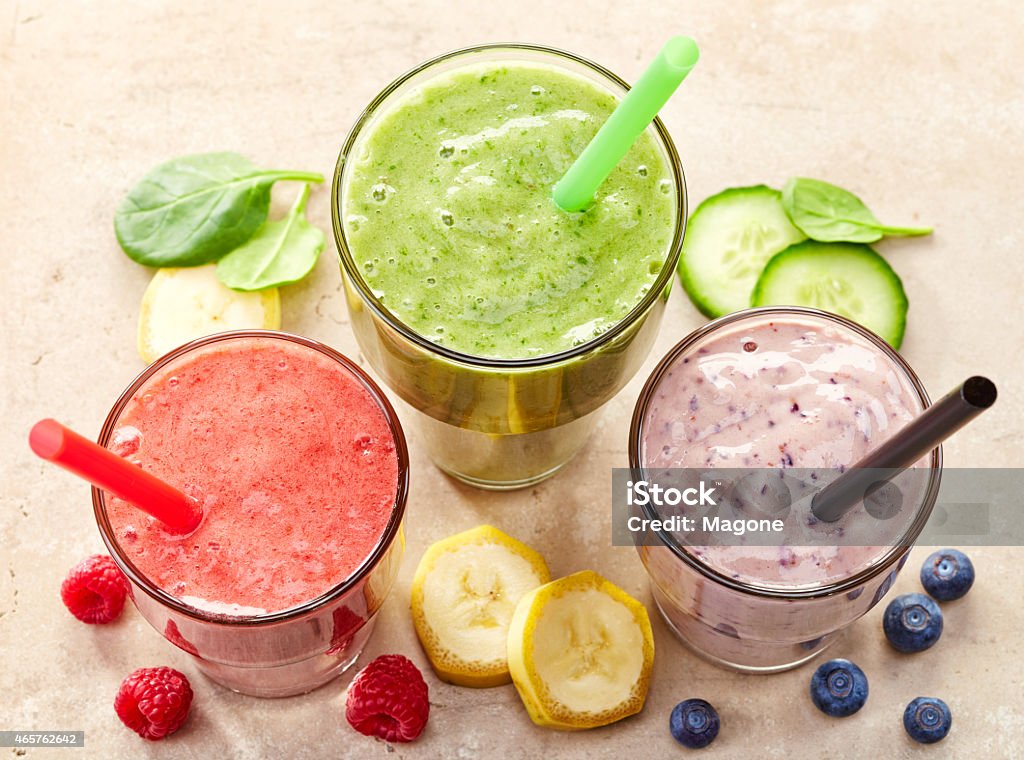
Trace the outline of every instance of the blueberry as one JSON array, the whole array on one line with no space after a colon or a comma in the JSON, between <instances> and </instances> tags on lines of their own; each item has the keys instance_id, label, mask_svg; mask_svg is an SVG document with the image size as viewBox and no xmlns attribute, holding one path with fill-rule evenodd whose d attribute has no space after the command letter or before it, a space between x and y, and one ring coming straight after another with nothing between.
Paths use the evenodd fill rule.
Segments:
<instances>
[{"instance_id":1,"label":"blueberry","mask_svg":"<svg viewBox=\"0 0 1024 760\"><path fill-rule=\"evenodd\" d=\"M868 680L863 671L856 664L844 659L834 659L820 665L811 678L810 693L813 702L823 712L834 717L845 717L853 714L863 707L868 697Z\"/></svg>"},{"instance_id":2,"label":"blueberry","mask_svg":"<svg viewBox=\"0 0 1024 760\"><path fill-rule=\"evenodd\" d=\"M905 729L910 737L917 742L928 744L938 742L948 734L952 721L951 711L945 702L941 699L928 697L917 697L907 705L903 717L903 722Z\"/></svg>"},{"instance_id":3,"label":"blueberry","mask_svg":"<svg viewBox=\"0 0 1024 760\"><path fill-rule=\"evenodd\" d=\"M975 574L972 562L965 554L954 549L945 549L931 554L921 567L920 578L926 592L936 600L944 602L961 598L970 590L975 578Z\"/></svg>"},{"instance_id":4,"label":"blueberry","mask_svg":"<svg viewBox=\"0 0 1024 760\"><path fill-rule=\"evenodd\" d=\"M941 611L936 602L926 595L918 593L903 594L892 600L886 608L883 617L883 628L886 636L893 647L900 651L909 653L922 651L934 645L941 635L943 628L943 619Z\"/></svg>"},{"instance_id":5,"label":"blueberry","mask_svg":"<svg viewBox=\"0 0 1024 760\"><path fill-rule=\"evenodd\" d=\"M673 737L681 744L689 748L702 748L710 744L718 735L720 727L720 720L717 712L713 706L703 699L687 699L676 705L671 712L669 726Z\"/></svg>"}]
</instances>

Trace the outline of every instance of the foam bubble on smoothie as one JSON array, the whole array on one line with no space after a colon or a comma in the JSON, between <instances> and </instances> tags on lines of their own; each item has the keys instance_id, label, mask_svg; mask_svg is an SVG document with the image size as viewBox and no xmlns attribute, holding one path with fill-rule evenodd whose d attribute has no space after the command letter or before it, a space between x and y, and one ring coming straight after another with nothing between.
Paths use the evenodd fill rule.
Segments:
<instances>
[{"instance_id":1,"label":"foam bubble on smoothie","mask_svg":"<svg viewBox=\"0 0 1024 760\"><path fill-rule=\"evenodd\" d=\"M128 425L124 425L118 427L114 432L110 445L110 450L122 457L126 458L136 453L140 449L142 436L140 431L135 427Z\"/></svg>"}]
</instances>

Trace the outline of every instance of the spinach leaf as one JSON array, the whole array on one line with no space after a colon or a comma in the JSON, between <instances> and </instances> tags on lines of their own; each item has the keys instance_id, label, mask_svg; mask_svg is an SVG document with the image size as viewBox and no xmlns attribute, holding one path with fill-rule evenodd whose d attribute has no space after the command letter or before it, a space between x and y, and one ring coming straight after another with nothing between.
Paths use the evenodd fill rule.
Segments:
<instances>
[{"instance_id":1,"label":"spinach leaf","mask_svg":"<svg viewBox=\"0 0 1024 760\"><path fill-rule=\"evenodd\" d=\"M277 180L302 180L308 182L322 182L321 174L292 171L261 170L240 154L222 152L192 155L174 159L155 168L131 189L115 214L115 230L118 241L127 255L138 263L155 267L195 266L215 260L248 240L266 219L269 209L271 187Z\"/></svg>"},{"instance_id":2,"label":"spinach leaf","mask_svg":"<svg viewBox=\"0 0 1024 760\"><path fill-rule=\"evenodd\" d=\"M785 211L795 226L812 239L823 242L874 242L886 235L916 236L931 234L932 228L895 227L882 224L857 196L839 187L823 181L805 178L791 178L782 189L782 203Z\"/></svg>"},{"instance_id":3,"label":"spinach leaf","mask_svg":"<svg viewBox=\"0 0 1024 760\"><path fill-rule=\"evenodd\" d=\"M309 223L305 217L305 209L311 185L306 184L284 220L267 222L251 239L222 258L217 266L217 275L222 283L233 289L248 291L259 290L288 284L301 279L312 270L324 245L324 233Z\"/></svg>"}]
</instances>

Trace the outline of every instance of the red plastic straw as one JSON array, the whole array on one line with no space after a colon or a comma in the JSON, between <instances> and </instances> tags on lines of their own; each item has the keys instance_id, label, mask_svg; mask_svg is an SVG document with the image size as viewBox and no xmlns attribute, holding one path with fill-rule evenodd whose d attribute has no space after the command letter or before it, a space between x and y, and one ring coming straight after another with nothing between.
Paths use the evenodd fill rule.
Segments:
<instances>
[{"instance_id":1,"label":"red plastic straw","mask_svg":"<svg viewBox=\"0 0 1024 760\"><path fill-rule=\"evenodd\" d=\"M32 429L29 438L31 448L39 457L59 465L96 486L131 504L162 522L173 533L187 533L196 528L202 518L202 510L195 500L132 463L69 429L52 419L39 421Z\"/></svg>"}]
</instances>

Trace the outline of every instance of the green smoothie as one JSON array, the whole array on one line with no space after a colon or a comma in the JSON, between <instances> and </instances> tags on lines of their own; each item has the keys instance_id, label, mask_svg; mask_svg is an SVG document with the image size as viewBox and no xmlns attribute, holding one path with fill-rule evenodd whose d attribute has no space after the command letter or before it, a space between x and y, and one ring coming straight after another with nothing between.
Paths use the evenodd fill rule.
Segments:
<instances>
[{"instance_id":1,"label":"green smoothie","mask_svg":"<svg viewBox=\"0 0 1024 760\"><path fill-rule=\"evenodd\" d=\"M355 263L369 287L394 316L434 343L475 356L510 359L546 356L585 343L619 322L643 299L663 268L676 223L676 191L670 169L651 134L645 133L599 189L593 205L581 213L564 212L551 201L551 190L618 103L618 97L585 78L539 64L516 63L468 65L439 75L412 91L377 120L353 161L344 197L343 223Z\"/></svg>"}]
</instances>

